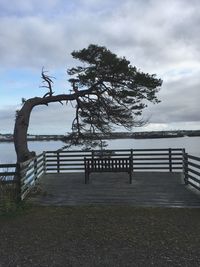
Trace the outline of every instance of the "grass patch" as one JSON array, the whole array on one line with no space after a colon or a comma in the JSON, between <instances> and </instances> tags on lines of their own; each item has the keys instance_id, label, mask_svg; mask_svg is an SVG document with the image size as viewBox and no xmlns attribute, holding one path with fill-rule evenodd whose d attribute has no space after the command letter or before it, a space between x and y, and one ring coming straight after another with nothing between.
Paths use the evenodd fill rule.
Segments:
<instances>
[{"instance_id":1,"label":"grass patch","mask_svg":"<svg viewBox=\"0 0 200 267\"><path fill-rule=\"evenodd\" d=\"M29 212L32 207L32 205L26 203L25 201L15 202L9 199L5 201L4 202L4 203L0 205L0 219L5 218L11 218L15 219L18 216L22 216L27 213Z\"/></svg>"},{"instance_id":2,"label":"grass patch","mask_svg":"<svg viewBox=\"0 0 200 267\"><path fill-rule=\"evenodd\" d=\"M17 183L8 183L5 181L0 181L0 216L3 215L7 214L14 213L17 211L19 202L18 199L18 190Z\"/></svg>"}]
</instances>

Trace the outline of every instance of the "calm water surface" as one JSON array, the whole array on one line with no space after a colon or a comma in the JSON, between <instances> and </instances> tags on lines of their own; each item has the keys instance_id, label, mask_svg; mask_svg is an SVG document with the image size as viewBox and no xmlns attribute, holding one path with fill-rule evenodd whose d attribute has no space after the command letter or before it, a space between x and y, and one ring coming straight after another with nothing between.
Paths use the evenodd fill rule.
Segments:
<instances>
[{"instance_id":1,"label":"calm water surface","mask_svg":"<svg viewBox=\"0 0 200 267\"><path fill-rule=\"evenodd\" d=\"M173 138L151 139L120 139L112 140L108 141L108 149L115 149L144 148L185 148L187 153L200 157L200 137L182 137L180 138ZM64 146L64 143L60 141L33 141L29 143L29 149L37 152L37 154L43 151L48 150L56 150ZM13 143L0 143L0 163L13 163L16 161L16 157Z\"/></svg>"},{"instance_id":2,"label":"calm water surface","mask_svg":"<svg viewBox=\"0 0 200 267\"><path fill-rule=\"evenodd\" d=\"M30 151L34 151L38 154L42 152L42 151L51 150L56 150L60 148L64 145L64 143L60 141L31 141L28 143L29 149ZM0 143L0 163L15 163L16 159L15 149L14 148L14 144L9 142L7 143Z\"/></svg>"},{"instance_id":3,"label":"calm water surface","mask_svg":"<svg viewBox=\"0 0 200 267\"><path fill-rule=\"evenodd\" d=\"M185 148L187 153L198 156L200 156L200 137L183 137L179 138L170 138L150 139L128 139L114 140L110 141L109 146L110 147L114 149L121 148L172 148Z\"/></svg>"}]
</instances>

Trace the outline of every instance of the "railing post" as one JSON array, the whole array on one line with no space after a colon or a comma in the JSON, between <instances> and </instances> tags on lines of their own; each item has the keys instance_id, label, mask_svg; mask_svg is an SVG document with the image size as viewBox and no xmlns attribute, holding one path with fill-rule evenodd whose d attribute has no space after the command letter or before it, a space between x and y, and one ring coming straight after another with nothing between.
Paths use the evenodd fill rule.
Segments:
<instances>
[{"instance_id":1,"label":"railing post","mask_svg":"<svg viewBox=\"0 0 200 267\"><path fill-rule=\"evenodd\" d=\"M133 165L133 160L132 155L129 160L130 160L129 164L130 164L129 168L130 172L129 175L129 183L132 184L132 179Z\"/></svg>"},{"instance_id":2,"label":"railing post","mask_svg":"<svg viewBox=\"0 0 200 267\"><path fill-rule=\"evenodd\" d=\"M43 170L45 174L46 172L46 153L47 152L43 151Z\"/></svg>"},{"instance_id":3,"label":"railing post","mask_svg":"<svg viewBox=\"0 0 200 267\"><path fill-rule=\"evenodd\" d=\"M187 186L188 184L188 155L184 150L183 159L183 163L184 177L184 181Z\"/></svg>"},{"instance_id":4,"label":"railing post","mask_svg":"<svg viewBox=\"0 0 200 267\"><path fill-rule=\"evenodd\" d=\"M17 199L16 197L17 202L20 202L22 200L21 193L22 195L21 186L22 186L21 181L21 167L19 163L17 163L16 168L17 183L16 187L17 185Z\"/></svg>"},{"instance_id":5,"label":"railing post","mask_svg":"<svg viewBox=\"0 0 200 267\"><path fill-rule=\"evenodd\" d=\"M61 172L60 171L60 159L59 155L60 155L58 151L57 153L57 173Z\"/></svg>"},{"instance_id":6,"label":"railing post","mask_svg":"<svg viewBox=\"0 0 200 267\"><path fill-rule=\"evenodd\" d=\"M22 190L22 189L26 183L27 168L29 167L30 161L29 159L28 161L21 163L17 164L17 175L18 175L17 179L19 194L19 201L24 199L26 194L27 188L26 188ZM34 167L35 166L31 167L34 168Z\"/></svg>"},{"instance_id":7,"label":"railing post","mask_svg":"<svg viewBox=\"0 0 200 267\"><path fill-rule=\"evenodd\" d=\"M172 153L171 148L168 149L169 153L169 172L172 172Z\"/></svg>"},{"instance_id":8,"label":"railing post","mask_svg":"<svg viewBox=\"0 0 200 267\"><path fill-rule=\"evenodd\" d=\"M34 180L36 181L38 177L37 176L37 157L35 157L34 162Z\"/></svg>"},{"instance_id":9,"label":"railing post","mask_svg":"<svg viewBox=\"0 0 200 267\"><path fill-rule=\"evenodd\" d=\"M184 147L182 150L182 168L183 174L185 171L185 152L186 154L185 149Z\"/></svg>"},{"instance_id":10,"label":"railing post","mask_svg":"<svg viewBox=\"0 0 200 267\"><path fill-rule=\"evenodd\" d=\"M131 159L131 170L133 173L133 149L131 149L131 157L130 155Z\"/></svg>"},{"instance_id":11,"label":"railing post","mask_svg":"<svg viewBox=\"0 0 200 267\"><path fill-rule=\"evenodd\" d=\"M89 158L88 161L86 157L84 157L84 161L85 175L85 184L88 184L89 182Z\"/></svg>"}]
</instances>

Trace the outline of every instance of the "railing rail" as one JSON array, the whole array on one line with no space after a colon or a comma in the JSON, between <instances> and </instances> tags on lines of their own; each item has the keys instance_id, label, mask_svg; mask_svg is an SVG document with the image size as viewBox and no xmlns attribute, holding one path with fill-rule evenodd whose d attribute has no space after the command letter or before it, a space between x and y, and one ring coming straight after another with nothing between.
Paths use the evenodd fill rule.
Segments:
<instances>
[{"instance_id":1,"label":"railing rail","mask_svg":"<svg viewBox=\"0 0 200 267\"><path fill-rule=\"evenodd\" d=\"M16 174L17 164L0 164L0 181L4 181L5 182L11 180L13 180L13 178Z\"/></svg>"}]
</instances>

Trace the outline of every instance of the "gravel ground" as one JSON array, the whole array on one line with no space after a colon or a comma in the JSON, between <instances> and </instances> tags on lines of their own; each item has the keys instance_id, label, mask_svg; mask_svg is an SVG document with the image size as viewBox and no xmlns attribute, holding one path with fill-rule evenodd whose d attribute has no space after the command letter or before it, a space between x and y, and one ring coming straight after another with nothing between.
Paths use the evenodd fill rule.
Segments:
<instances>
[{"instance_id":1,"label":"gravel ground","mask_svg":"<svg viewBox=\"0 0 200 267\"><path fill-rule=\"evenodd\" d=\"M154 208L137 208L129 206L79 206L77 207L28 207L12 215L0 216L0 267L34 266L38 267L53 266L88 266L86 267L105 266L123 267L130 266L188 266L200 266L200 209Z\"/></svg>"}]
</instances>

